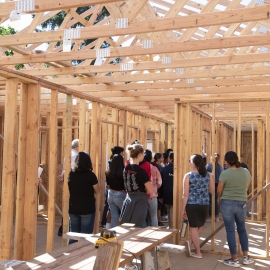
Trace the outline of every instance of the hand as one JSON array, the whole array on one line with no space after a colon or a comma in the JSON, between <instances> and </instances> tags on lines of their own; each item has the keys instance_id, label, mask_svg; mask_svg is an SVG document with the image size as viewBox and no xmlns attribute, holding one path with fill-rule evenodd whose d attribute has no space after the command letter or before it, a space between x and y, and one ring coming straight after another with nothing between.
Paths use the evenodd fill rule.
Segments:
<instances>
[{"instance_id":1,"label":"hand","mask_svg":"<svg viewBox=\"0 0 270 270\"><path fill-rule=\"evenodd\" d=\"M58 175L57 178L60 182L64 181L64 177L61 173L61 175Z\"/></svg>"},{"instance_id":2,"label":"hand","mask_svg":"<svg viewBox=\"0 0 270 270\"><path fill-rule=\"evenodd\" d=\"M183 209L182 214L183 218L186 218L187 216L186 211L187 210Z\"/></svg>"},{"instance_id":3,"label":"hand","mask_svg":"<svg viewBox=\"0 0 270 270\"><path fill-rule=\"evenodd\" d=\"M39 176L38 181L38 185L41 185L42 184L42 180Z\"/></svg>"},{"instance_id":4,"label":"hand","mask_svg":"<svg viewBox=\"0 0 270 270\"><path fill-rule=\"evenodd\" d=\"M161 203L163 203L163 198L160 198L159 201Z\"/></svg>"}]
</instances>

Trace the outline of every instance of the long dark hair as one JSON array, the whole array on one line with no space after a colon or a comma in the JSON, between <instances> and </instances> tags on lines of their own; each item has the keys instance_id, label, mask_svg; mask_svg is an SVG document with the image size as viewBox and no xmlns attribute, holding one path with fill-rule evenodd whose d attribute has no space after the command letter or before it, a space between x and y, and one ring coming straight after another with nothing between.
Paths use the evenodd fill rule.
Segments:
<instances>
[{"instance_id":1,"label":"long dark hair","mask_svg":"<svg viewBox=\"0 0 270 270\"><path fill-rule=\"evenodd\" d=\"M190 161L194 163L197 168L198 171L200 175L204 177L204 175L205 177L207 172L205 167L205 163L201 155L197 154L191 156Z\"/></svg>"},{"instance_id":2,"label":"long dark hair","mask_svg":"<svg viewBox=\"0 0 270 270\"><path fill-rule=\"evenodd\" d=\"M237 155L234 151L230 151L226 153L225 156L225 160L228 164L232 166L234 165L238 168L242 167L241 166L241 162L240 164L239 159Z\"/></svg>"},{"instance_id":3,"label":"long dark hair","mask_svg":"<svg viewBox=\"0 0 270 270\"><path fill-rule=\"evenodd\" d=\"M113 178L123 178L124 163L124 159L122 155L118 154L115 154L112 159L110 163L109 161L109 168L107 172L106 173L108 177Z\"/></svg>"},{"instance_id":4,"label":"long dark hair","mask_svg":"<svg viewBox=\"0 0 270 270\"><path fill-rule=\"evenodd\" d=\"M174 163L174 152L172 152L169 154L169 158L173 161L171 162Z\"/></svg>"},{"instance_id":5,"label":"long dark hair","mask_svg":"<svg viewBox=\"0 0 270 270\"><path fill-rule=\"evenodd\" d=\"M162 158L162 154L161 153L156 153L154 156L155 163L156 161L157 163L158 159Z\"/></svg>"},{"instance_id":6,"label":"long dark hair","mask_svg":"<svg viewBox=\"0 0 270 270\"><path fill-rule=\"evenodd\" d=\"M85 172L92 171L93 169L91 160L90 155L84 152L79 152L75 159L74 164L72 168L72 171L75 172L83 173Z\"/></svg>"},{"instance_id":7,"label":"long dark hair","mask_svg":"<svg viewBox=\"0 0 270 270\"><path fill-rule=\"evenodd\" d=\"M152 160L152 151L151 151L147 149L144 151L144 160L148 162L151 162Z\"/></svg>"}]
</instances>

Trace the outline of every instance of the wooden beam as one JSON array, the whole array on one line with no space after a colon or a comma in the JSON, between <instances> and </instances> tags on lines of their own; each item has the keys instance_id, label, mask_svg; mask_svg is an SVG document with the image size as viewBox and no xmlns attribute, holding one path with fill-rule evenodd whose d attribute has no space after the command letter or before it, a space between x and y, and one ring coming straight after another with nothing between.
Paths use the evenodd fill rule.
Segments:
<instances>
[{"instance_id":1,"label":"wooden beam","mask_svg":"<svg viewBox=\"0 0 270 270\"><path fill-rule=\"evenodd\" d=\"M160 54L180 52L204 50L241 47L269 45L270 41L270 35L253 35L251 36L240 36L224 38L216 38L205 40L192 40L181 42L173 42L168 45L167 43L161 44L156 44L153 48L145 49L139 46L123 47L114 47L110 49L110 57L115 58L119 57L154 54ZM80 50L80 51L69 53L70 52L52 53L37 55L27 55L16 57L17 56L7 57L0 57L1 65L9 65L21 63L26 63L39 62L44 63L60 61L82 60L89 59L96 59L96 50ZM4 46L18 44L23 44L40 42L36 35L44 33L34 33L32 40L19 39L16 35L12 36L2 36L0 42L0 46ZM64 36L59 36L56 40L62 40ZM44 40L44 42L48 42L48 40ZM165 63L163 68L166 68Z\"/></svg>"},{"instance_id":2,"label":"wooden beam","mask_svg":"<svg viewBox=\"0 0 270 270\"><path fill-rule=\"evenodd\" d=\"M87 6L89 6L99 4L103 4L103 5L107 3L115 2L115 0L67 0L69 1L64 0L60 0L56 1L52 0L45 1L41 0L35 0L35 4L34 9L27 12L25 12L30 14L34 13L45 12L55 10L61 10L80 7ZM13 2L6 2L4 3L0 3L0 17L4 17L9 16L12 10L15 10L15 3Z\"/></svg>"},{"instance_id":3,"label":"wooden beam","mask_svg":"<svg viewBox=\"0 0 270 270\"><path fill-rule=\"evenodd\" d=\"M230 95L230 97L227 96L229 95L218 95L218 97L213 96L205 98L203 97L199 98L177 99L176 102L179 103L185 103L188 101L194 103L210 103L214 101L217 103L220 102L242 102L261 101L265 101L270 100L270 96L267 96L269 95L263 97L257 98L251 95L245 95L245 97L241 97L237 98L233 96L235 95ZM240 95L238 94L237 94L238 96Z\"/></svg>"},{"instance_id":4,"label":"wooden beam","mask_svg":"<svg viewBox=\"0 0 270 270\"><path fill-rule=\"evenodd\" d=\"M159 82L157 86L156 82L152 83L146 83L148 82L143 83L115 84L81 85L72 86L72 89L84 92L115 92L120 91L124 95L126 91L131 90L151 90L153 89L166 91L164 90L186 89L191 90L198 86L201 87L207 87L202 90L209 89L213 89L210 87L216 87L217 89L221 86L240 86L247 85L245 86L254 85L263 86L269 82L268 78L264 76L257 76L255 77L251 77L247 78L237 77L238 78L231 77L224 79L215 79L209 78L208 80L200 79L195 79L193 84L188 83L185 80L177 81ZM202 91L195 90L199 93Z\"/></svg>"},{"instance_id":5,"label":"wooden beam","mask_svg":"<svg viewBox=\"0 0 270 270\"><path fill-rule=\"evenodd\" d=\"M48 79L48 81L58 84L65 85L87 84L106 83L124 82L137 81L144 81L167 80L175 80L193 78L203 78L226 77L242 76L253 75L263 75L268 74L270 68L266 67L259 67L255 68L244 68L228 69L218 70L188 71L183 74L179 74L168 72L154 73L142 74L122 75L104 76L84 77L58 78ZM157 84L155 88L158 88Z\"/></svg>"},{"instance_id":6,"label":"wooden beam","mask_svg":"<svg viewBox=\"0 0 270 270\"><path fill-rule=\"evenodd\" d=\"M191 95L193 96L205 94L218 94L223 93L221 94L230 93L245 93L250 92L248 93L262 92L269 93L269 85L262 86L258 85L256 87L252 86L241 86L219 87L204 87L203 90L196 90L196 87L185 88L169 90L155 89L150 90L146 91L145 90L135 91L129 90L131 91L124 91L102 92L91 92L91 94L97 97L104 98L108 100L113 100L117 102L122 101L126 101L130 100L130 96L133 100L136 97L146 97L153 96L153 97L157 96L162 97L160 96L172 97L177 95L181 96ZM119 98L119 100L114 98L114 97ZM124 99L128 97L129 99Z\"/></svg>"},{"instance_id":7,"label":"wooden beam","mask_svg":"<svg viewBox=\"0 0 270 270\"><path fill-rule=\"evenodd\" d=\"M180 28L186 28L203 27L217 25L223 25L240 22L267 20L269 19L269 5L259 6L252 8L239 9L227 11L207 13L197 14L186 16L179 16L172 18L161 18L154 20L135 21L129 23L127 28L116 28L115 25L101 26L94 26L81 28L81 33L79 39L86 39L105 38L109 36L122 36L134 34L149 33L161 31L176 30ZM47 32L42 32L31 34L25 33L22 35L5 36L1 37L0 46L28 44L29 43L33 44L43 42L57 42L63 40L64 30L61 29L53 31ZM110 0L101 0L105 2ZM47 11L46 9L41 11Z\"/></svg>"},{"instance_id":8,"label":"wooden beam","mask_svg":"<svg viewBox=\"0 0 270 270\"><path fill-rule=\"evenodd\" d=\"M49 183L49 188L48 193L49 191L48 204L48 220L47 235L47 239L46 252L52 252L54 245L54 236L55 214L55 207L56 185L56 179L57 145L57 123L58 101L58 90L51 90L51 102L50 125L50 132L49 136L50 140L49 169L48 175Z\"/></svg>"},{"instance_id":9,"label":"wooden beam","mask_svg":"<svg viewBox=\"0 0 270 270\"><path fill-rule=\"evenodd\" d=\"M45 80L28 75L20 73L20 72L8 69L9 68L0 67L0 75L1 77L3 73L12 78L17 77L24 78L31 81L35 82L39 82L39 84L46 88L51 89L58 90L60 93L71 94L75 97L79 98L83 98L90 101L99 102L100 104L107 105L113 108L115 108L127 110L134 113L138 115L142 115L146 116L148 115L137 110L133 110L132 108L123 106L97 98L88 94L85 94L75 90L59 85L49 82ZM166 123L170 123L171 122L161 119L161 118L150 115L151 119L156 119L162 122Z\"/></svg>"},{"instance_id":10,"label":"wooden beam","mask_svg":"<svg viewBox=\"0 0 270 270\"><path fill-rule=\"evenodd\" d=\"M63 188L63 199L62 203L63 221L63 235L68 232L69 232L69 217L68 213L69 201L68 177L68 176L71 169L71 155L70 146L72 139L72 106L73 108L72 101L72 95L67 95L66 110L66 119L62 119L65 121L65 129L66 127L65 134L64 142L65 156L65 170ZM62 244L63 246L67 245L67 239L62 238Z\"/></svg>"},{"instance_id":11,"label":"wooden beam","mask_svg":"<svg viewBox=\"0 0 270 270\"><path fill-rule=\"evenodd\" d=\"M27 159L25 171L25 193L24 207L23 240L23 260L27 260L31 259L35 257L36 251L36 239L37 217L36 219L37 211L37 171L39 164L39 147L40 149L39 140L40 112L40 84L29 84L28 87L27 112L27 128L26 139ZM52 143L50 140L50 146Z\"/></svg>"},{"instance_id":12,"label":"wooden beam","mask_svg":"<svg viewBox=\"0 0 270 270\"><path fill-rule=\"evenodd\" d=\"M18 171L17 176L16 199L16 209L15 228L14 251L14 259L19 260L23 260L23 228L24 212L25 190L25 186L26 168L25 164L26 158L26 146L27 124L28 90L28 84L22 84L20 91L20 104L19 127L18 152Z\"/></svg>"},{"instance_id":13,"label":"wooden beam","mask_svg":"<svg viewBox=\"0 0 270 270\"><path fill-rule=\"evenodd\" d=\"M15 164L15 153L17 140L16 135L16 125L17 103L18 86L18 82L17 78L7 79L6 85L7 91L5 99L5 115L4 130L4 134L5 142L4 140L3 159L2 186L2 192L1 196L2 206L1 210L0 245L0 261L11 259L12 255L12 245L14 202L14 190L16 173Z\"/></svg>"},{"instance_id":14,"label":"wooden beam","mask_svg":"<svg viewBox=\"0 0 270 270\"><path fill-rule=\"evenodd\" d=\"M166 68L170 69L182 67L182 68L189 67L201 67L208 66L227 65L253 63L265 62L270 61L270 53L249 53L247 58L247 54L239 55L222 56L199 58L193 58L176 60L172 60L171 64L166 64ZM26 70L21 70L22 73L28 74L34 76L56 75L83 74L89 73L110 72L117 72L121 71L120 64L104 64L100 66L89 65L91 66L60 67L62 68L51 67L49 68L42 68ZM133 62L133 70L139 71L150 70L159 70L162 64L162 61L144 61L140 62ZM258 78L250 78L255 80ZM159 87L162 88L163 86Z\"/></svg>"}]
</instances>

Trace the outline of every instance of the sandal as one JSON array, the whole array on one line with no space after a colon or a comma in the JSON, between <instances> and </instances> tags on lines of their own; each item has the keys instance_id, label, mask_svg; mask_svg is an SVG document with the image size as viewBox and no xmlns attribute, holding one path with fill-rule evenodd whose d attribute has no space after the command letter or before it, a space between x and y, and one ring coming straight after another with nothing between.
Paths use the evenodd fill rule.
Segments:
<instances>
[{"instance_id":1,"label":"sandal","mask_svg":"<svg viewBox=\"0 0 270 270\"><path fill-rule=\"evenodd\" d=\"M198 255L198 254L194 252L195 253L191 253L191 257L197 258L198 259L202 259L202 255Z\"/></svg>"}]
</instances>

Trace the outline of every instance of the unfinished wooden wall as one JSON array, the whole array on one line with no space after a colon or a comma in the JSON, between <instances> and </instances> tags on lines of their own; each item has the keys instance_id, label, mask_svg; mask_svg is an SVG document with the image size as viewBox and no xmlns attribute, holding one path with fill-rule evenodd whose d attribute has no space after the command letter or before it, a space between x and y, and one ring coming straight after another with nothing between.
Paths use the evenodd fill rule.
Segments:
<instances>
[{"instance_id":1,"label":"unfinished wooden wall","mask_svg":"<svg viewBox=\"0 0 270 270\"><path fill-rule=\"evenodd\" d=\"M96 198L96 216L94 232L98 232L104 204L105 172L112 147L118 145L123 147L137 139L146 147L149 132L154 133L155 152L164 152L166 147L172 145L172 132L171 123L165 122L161 119L120 108L102 104L98 102L76 97L76 93L66 95L65 110L63 105L59 106L57 89L52 89L50 94L48 93L50 108L46 111L40 111L40 87L38 83L22 84L18 92L18 78L7 79L7 91L5 111L5 116L0 118L0 132L4 130L5 141L0 140L0 170L3 179L0 183L2 200L0 236L0 260L11 259L12 243L14 238L14 258L20 260L28 260L35 257L38 195L37 178L38 167L41 163L44 169L42 176L43 185L49 194L44 194L43 187L39 191L39 202L44 205L44 213L48 215L46 252L53 251L54 239L55 217L63 218L63 234L69 230L68 211L69 194L68 189L68 173L70 169L71 141L79 137L79 151L85 151L89 153L93 164L93 170L99 179L100 193ZM62 173L64 165L64 182L59 182L56 177ZM13 233L13 216L16 216L15 239ZM73 106L72 102L75 97L79 104ZM22 102L17 108L17 98ZM63 245L67 245L67 241L63 239ZM16 213L15 210L15 192L16 194ZM57 210L56 205L60 209L61 215ZM14 153L18 153L18 158Z\"/></svg>"},{"instance_id":2,"label":"unfinished wooden wall","mask_svg":"<svg viewBox=\"0 0 270 270\"><path fill-rule=\"evenodd\" d=\"M190 171L189 159L192 154L201 154L204 141L204 137L207 141L207 150L210 156L210 151L211 137L207 135L207 139L204 133L211 134L211 118L199 113L198 111L194 111L189 103L175 103L175 114L174 137L174 182L173 221L173 227L179 231L181 229L182 219L182 196L183 186L182 181L185 174ZM174 243L179 244L180 238L178 233L174 238Z\"/></svg>"}]
</instances>

